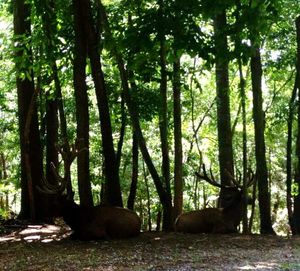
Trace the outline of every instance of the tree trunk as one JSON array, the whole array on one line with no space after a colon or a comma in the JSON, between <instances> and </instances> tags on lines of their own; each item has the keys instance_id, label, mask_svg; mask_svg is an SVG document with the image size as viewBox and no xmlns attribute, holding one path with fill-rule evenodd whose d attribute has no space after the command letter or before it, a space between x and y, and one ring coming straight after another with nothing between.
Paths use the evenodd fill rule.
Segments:
<instances>
[{"instance_id":1,"label":"tree trunk","mask_svg":"<svg viewBox=\"0 0 300 271\"><path fill-rule=\"evenodd\" d=\"M287 122L287 140L286 161L286 201L288 216L289 223L291 231L293 235L297 233L296 232L295 226L293 222L293 210L292 189L292 182L293 178L292 173L293 172L292 167L292 152L293 130L293 125L295 109L296 103L295 103L297 92L297 88L298 74L296 74L296 77L295 82L289 104L289 110Z\"/></svg>"},{"instance_id":2,"label":"tree trunk","mask_svg":"<svg viewBox=\"0 0 300 271\"><path fill-rule=\"evenodd\" d=\"M87 46L84 29L82 23L82 19L79 1L73 0L74 16L75 44L74 52L73 75L74 88L75 92L76 109L77 131L77 138L79 141L79 145L80 149L86 149L79 153L77 160L78 188L79 188L80 204L83 206L93 206L93 202L90 179L89 160L89 106L86 81L86 68Z\"/></svg>"},{"instance_id":3,"label":"tree trunk","mask_svg":"<svg viewBox=\"0 0 300 271\"><path fill-rule=\"evenodd\" d=\"M174 151L175 155L174 170L174 218L175 218L182 213L183 199L183 182L182 159L182 146L181 115L181 101L180 78L180 60L179 56L176 56L176 59L173 65L174 69L173 74L173 86L174 116Z\"/></svg>"},{"instance_id":4,"label":"tree trunk","mask_svg":"<svg viewBox=\"0 0 300 271\"><path fill-rule=\"evenodd\" d=\"M298 124L298 128L296 154L298 159L297 170L297 175L295 179L295 184L297 184L297 192L295 196L294 197L294 208L293 221L294 229L296 234L300 234L300 104L299 100L300 96L300 16L296 19L297 41L297 50L296 77L296 87L298 90Z\"/></svg>"},{"instance_id":5,"label":"tree trunk","mask_svg":"<svg viewBox=\"0 0 300 271\"><path fill-rule=\"evenodd\" d=\"M57 168L58 164L58 152L56 146L58 139L58 117L57 100L49 98L49 93L46 93L46 173L45 177L48 182L54 185L57 183L56 179L51 166L52 162ZM56 197L55 195L47 195L43 195L49 199L47 203L49 212L49 220L52 215L55 208L52 203L53 203Z\"/></svg>"},{"instance_id":6,"label":"tree trunk","mask_svg":"<svg viewBox=\"0 0 300 271\"><path fill-rule=\"evenodd\" d=\"M268 172L266 160L266 153L264 133L264 120L265 122L263 108L262 89L261 85L262 79L262 68L260 52L259 48L255 46L254 49L254 53L251 57L251 77L252 81L253 101L253 114L255 134L255 146L256 166L256 170L258 185L258 194L260 214L260 232L263 234L274 234L272 226L271 218L270 197L269 189L268 184Z\"/></svg>"},{"instance_id":7,"label":"tree trunk","mask_svg":"<svg viewBox=\"0 0 300 271\"><path fill-rule=\"evenodd\" d=\"M119 176L119 173L117 167L116 154L114 150L111 121L110 117L109 106L106 87L100 59L98 41L93 21L91 10L91 1L87 1L81 0L79 5L83 16L82 22L84 26L84 30L86 34L88 45L88 53L90 60L93 80L95 85L98 109L99 111L102 140L102 144L104 159L106 183L105 192L107 203L114 206L123 206L122 199Z\"/></svg>"},{"instance_id":8,"label":"tree trunk","mask_svg":"<svg viewBox=\"0 0 300 271\"><path fill-rule=\"evenodd\" d=\"M246 99L247 99L245 90L246 86L246 81L243 74L243 64L241 52L242 41L240 36L236 34L235 43L235 49L239 54L237 58L239 74L240 82L240 95L241 99L242 119L243 133L242 131L243 146L242 150L243 154L243 208L243 216L242 220L243 228L243 233L245 234L249 233L248 222L248 199L247 184L248 178L247 174L248 166L248 161L247 152L248 154L247 145L247 122L246 103ZM239 24L240 20L240 12L242 11L241 0L236 0L236 8L237 8L235 16L237 27L236 31L241 31Z\"/></svg>"},{"instance_id":9,"label":"tree trunk","mask_svg":"<svg viewBox=\"0 0 300 271\"><path fill-rule=\"evenodd\" d=\"M51 168L51 163L54 163L55 166L59 165L58 164L58 154L57 149L55 144L57 144L58 140L58 123L57 106L57 102L56 100L49 97L49 93L46 93L46 178L49 182L50 183L55 184L55 176L53 175L53 171Z\"/></svg>"},{"instance_id":10,"label":"tree trunk","mask_svg":"<svg viewBox=\"0 0 300 271\"><path fill-rule=\"evenodd\" d=\"M31 37L30 6L23 0L16 0L14 3L14 27L15 43L17 47L15 51L15 59L17 75L18 108L19 122L20 143L21 151L21 186L22 190L21 197L21 211L19 217L21 218L35 220L43 220L44 216L44 204L43 195L37 192L36 186L40 184L43 173L41 145L40 141L35 90L34 91L33 73L31 67L33 66L32 53L30 47L24 42L23 37ZM25 132L27 119L28 121L28 140L26 143L26 137ZM30 181L28 178L30 175Z\"/></svg>"},{"instance_id":11,"label":"tree trunk","mask_svg":"<svg viewBox=\"0 0 300 271\"><path fill-rule=\"evenodd\" d=\"M127 208L133 210L134 210L134 206L136 195L137 186L138 178L138 153L139 155L138 148L138 140L137 136L133 133L132 146L132 173L131 182L130 191L127 203Z\"/></svg>"},{"instance_id":12,"label":"tree trunk","mask_svg":"<svg viewBox=\"0 0 300 271\"><path fill-rule=\"evenodd\" d=\"M122 87L124 92L124 97L129 113L134 132L138 138L139 146L141 153L151 175L161 202L162 203L164 215L163 216L163 230L168 230L172 229L173 225L172 220L172 199L166 191L162 183L159 175L153 163L148 150L139 122L138 112L137 112L131 97L129 89L129 84L127 71L126 71L123 59L118 50L115 44L111 50L112 55L116 58L121 79L122 83ZM112 36L107 18L105 8L100 1L101 10L104 23L107 33L113 42L113 36Z\"/></svg>"},{"instance_id":13,"label":"tree trunk","mask_svg":"<svg viewBox=\"0 0 300 271\"><path fill-rule=\"evenodd\" d=\"M55 54L57 53L57 49L55 46L56 42L56 38L57 20L55 10L55 1L51 0L48 0L46 4L42 6L40 3L36 2L36 9L41 13L39 14L42 18L42 21L44 33L46 37L45 43L46 49L46 57L48 62L51 67L52 74L51 79L54 80L55 90L55 97L57 109L59 113L59 125L63 144L63 148L66 153L70 153L70 149L68 136L67 131L67 122L64 110L62 93L60 80L58 68L56 63ZM72 198L74 193L73 193L71 181L70 176L67 180L67 193L70 198ZM69 168L66 175L71 176Z\"/></svg>"},{"instance_id":14,"label":"tree trunk","mask_svg":"<svg viewBox=\"0 0 300 271\"><path fill-rule=\"evenodd\" d=\"M151 200L149 188L149 184L148 181L145 167L145 163L143 163L143 172L146 189L147 199L147 207L148 223L148 231L152 232L152 228L151 211Z\"/></svg>"},{"instance_id":15,"label":"tree trunk","mask_svg":"<svg viewBox=\"0 0 300 271\"><path fill-rule=\"evenodd\" d=\"M127 118L126 114L124 96L122 92L121 97L121 121L120 134L118 143L117 148L116 161L117 159L117 168L119 172L120 167L122 152L122 148L123 146L126 129L127 122Z\"/></svg>"},{"instance_id":16,"label":"tree trunk","mask_svg":"<svg viewBox=\"0 0 300 271\"><path fill-rule=\"evenodd\" d=\"M159 0L159 15L161 19L161 24L159 30L158 36L160 44L160 77L160 100L159 121L160 137L161 141L162 161L162 171L163 181L165 185L167 194L170 198L172 197L171 193L170 176L170 166L169 147L168 134L169 136L168 125L168 121L167 90L167 84L166 55L166 51L164 27L164 0Z\"/></svg>"},{"instance_id":17,"label":"tree trunk","mask_svg":"<svg viewBox=\"0 0 300 271\"><path fill-rule=\"evenodd\" d=\"M247 210L248 204L248 198L247 183L248 179L247 172L248 168L247 147L247 132L246 101L245 85L246 83L243 75L242 66L242 61L240 57L238 60L240 79L240 93L241 97L242 113L243 136L243 201L244 199L243 208L243 217L242 221L243 227L243 233L245 234L249 233L248 224L248 214Z\"/></svg>"},{"instance_id":18,"label":"tree trunk","mask_svg":"<svg viewBox=\"0 0 300 271\"><path fill-rule=\"evenodd\" d=\"M226 17L226 12L225 10L215 16L214 21L215 40L216 58L216 79L217 101L217 120L218 132L219 154L219 159L221 183L224 186L231 185L231 177L234 176L233 150L232 145L232 138L231 123L230 110L229 87L228 54L227 36L225 31L227 26ZM220 201L221 207L223 204L224 194L221 188Z\"/></svg>"}]
</instances>

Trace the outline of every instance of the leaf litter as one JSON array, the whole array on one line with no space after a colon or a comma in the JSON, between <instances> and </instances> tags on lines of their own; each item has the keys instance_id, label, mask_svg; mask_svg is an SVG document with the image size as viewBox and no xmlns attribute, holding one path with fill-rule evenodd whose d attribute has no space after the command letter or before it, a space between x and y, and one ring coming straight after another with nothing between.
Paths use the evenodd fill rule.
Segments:
<instances>
[{"instance_id":1,"label":"leaf litter","mask_svg":"<svg viewBox=\"0 0 300 271\"><path fill-rule=\"evenodd\" d=\"M135 238L118 240L103 240L86 242L71 239L69 230L65 228L58 228L56 233L49 230L40 233L28 231L26 236L22 235L24 229L0 235L0 270L18 271L23 270L34 270L57 271L61 270L126 271L140 271L144 270L153 271L161 271L176 270L180 271L197 270L214 270L218 271L235 270L300 270L300 237L285 237L262 235L246 235L236 234L224 235L186 234L178 233L146 232ZM38 228L43 229L45 225Z\"/></svg>"}]
</instances>

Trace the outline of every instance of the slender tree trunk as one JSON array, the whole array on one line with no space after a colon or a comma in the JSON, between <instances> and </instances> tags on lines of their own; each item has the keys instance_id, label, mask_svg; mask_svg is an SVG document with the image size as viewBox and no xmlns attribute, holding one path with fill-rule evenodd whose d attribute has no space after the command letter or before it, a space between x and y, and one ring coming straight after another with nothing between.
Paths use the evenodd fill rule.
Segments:
<instances>
[{"instance_id":1,"label":"slender tree trunk","mask_svg":"<svg viewBox=\"0 0 300 271\"><path fill-rule=\"evenodd\" d=\"M7 182L8 176L7 167L6 158L3 152L0 152L0 182L5 184L6 180ZM5 196L5 199L2 193L0 197L0 208L4 209L7 213L8 215L9 211L9 201L8 199L9 193L10 192L6 191L4 192Z\"/></svg>"},{"instance_id":2,"label":"slender tree trunk","mask_svg":"<svg viewBox=\"0 0 300 271\"><path fill-rule=\"evenodd\" d=\"M132 146L132 173L131 182L130 191L127 203L127 208L133 210L136 196L137 185L138 179L138 153L139 155L138 148L138 140L137 136L133 133Z\"/></svg>"},{"instance_id":3,"label":"slender tree trunk","mask_svg":"<svg viewBox=\"0 0 300 271\"><path fill-rule=\"evenodd\" d=\"M174 151L175 155L174 170L174 218L181 214L182 210L183 202L183 182L182 159L182 146L181 115L181 101L180 78L180 59L178 55L173 65L174 66L173 77L173 87L174 115Z\"/></svg>"},{"instance_id":4,"label":"slender tree trunk","mask_svg":"<svg viewBox=\"0 0 300 271\"><path fill-rule=\"evenodd\" d=\"M298 128L296 153L298 160L297 169L297 173L295 181L295 183L297 186L297 192L294 198L294 208L293 221L294 229L296 234L300 234L300 104L299 100L300 96L300 16L296 19L297 41L297 50L296 77L296 86L298 90Z\"/></svg>"},{"instance_id":5,"label":"slender tree trunk","mask_svg":"<svg viewBox=\"0 0 300 271\"><path fill-rule=\"evenodd\" d=\"M54 80L55 90L56 109L59 113L59 125L63 144L63 148L66 153L70 153L70 149L68 136L67 131L67 122L64 110L62 92L61 85L59 77L59 70L57 66L55 56L57 52L57 48L55 46L56 42L56 38L57 20L55 10L55 1L51 0L48 0L43 7L40 2L36 2L36 9L40 11L40 15L42 18L43 28L46 38L45 42L46 50L46 54L47 60L51 67L52 71L52 79ZM71 179L72 178L68 177L67 182L67 194L69 198L73 198L74 194L72 188ZM70 169L67 169L67 176L71 176Z\"/></svg>"},{"instance_id":6,"label":"slender tree trunk","mask_svg":"<svg viewBox=\"0 0 300 271\"><path fill-rule=\"evenodd\" d=\"M151 214L151 200L149 188L149 184L148 181L145 167L145 163L143 163L143 172L146 189L147 199L147 207L148 223L148 229L151 233L152 229Z\"/></svg>"},{"instance_id":7,"label":"slender tree trunk","mask_svg":"<svg viewBox=\"0 0 300 271\"><path fill-rule=\"evenodd\" d=\"M76 109L77 131L77 138L79 141L79 145L80 149L86 149L80 152L77 159L77 164L78 184L80 200L80 204L84 206L93 206L93 201L91 188L89 164L89 106L86 79L86 68L87 46L84 29L82 23L82 19L79 1L73 0L74 16L75 44L74 53L73 76L74 87L75 93Z\"/></svg>"},{"instance_id":8,"label":"slender tree trunk","mask_svg":"<svg viewBox=\"0 0 300 271\"><path fill-rule=\"evenodd\" d=\"M292 189L292 182L293 178L292 173L292 143L293 135L292 137L293 127L293 123L296 103L295 103L297 92L297 83L296 83L299 79L297 78L298 74L296 74L295 84L294 85L291 98L289 104L289 112L287 122L287 140L286 161L286 203L287 207L289 224L293 235L297 233L296 232L295 226L293 222L293 210Z\"/></svg>"},{"instance_id":9,"label":"slender tree trunk","mask_svg":"<svg viewBox=\"0 0 300 271\"><path fill-rule=\"evenodd\" d=\"M252 230L253 223L254 219L255 210L256 202L257 186L257 181L256 179L253 185L252 196L252 200L250 216L249 221L248 227L248 231L251 232Z\"/></svg>"},{"instance_id":10,"label":"slender tree trunk","mask_svg":"<svg viewBox=\"0 0 300 271\"><path fill-rule=\"evenodd\" d=\"M251 59L251 77L252 81L253 101L253 114L255 133L255 146L256 166L257 170L256 170L258 185L258 193L260 213L260 232L263 234L274 234L272 226L271 217L270 196L268 184L268 172L266 160L266 153L264 133L265 128L264 125L263 99L262 98L262 88L261 84L262 80L262 67L261 60L260 51L258 47L254 47L254 53Z\"/></svg>"},{"instance_id":11,"label":"slender tree trunk","mask_svg":"<svg viewBox=\"0 0 300 271\"><path fill-rule=\"evenodd\" d=\"M121 161L122 151L126 129L127 119L125 108L125 105L124 96L122 92L121 97L121 120L120 135L118 143L116 158L117 160L117 168L119 172L119 170Z\"/></svg>"},{"instance_id":12,"label":"slender tree trunk","mask_svg":"<svg viewBox=\"0 0 300 271\"><path fill-rule=\"evenodd\" d=\"M31 68L33 66L32 53L30 48L25 42L23 37L31 37L30 6L23 0L16 0L14 3L14 26L15 44L17 44L15 59L17 75L18 108L19 122L19 126L21 154L21 186L22 190L21 197L21 211L19 216L24 219L43 220L44 216L44 203L42 195L38 193L35 187L40 184L43 174L42 159L41 144L39 134L39 129L37 112L36 97L34 88L33 75ZM28 119L28 138L26 135L26 123ZM30 175L30 181L28 178Z\"/></svg>"},{"instance_id":13,"label":"slender tree trunk","mask_svg":"<svg viewBox=\"0 0 300 271\"><path fill-rule=\"evenodd\" d=\"M248 161L247 152L248 154L247 145L247 124L246 101L247 100L246 93L246 81L243 74L243 66L242 57L241 53L239 55L237 59L239 72L240 82L241 109L242 111L242 122L243 130L242 134L243 142L243 146L242 150L243 154L243 208L243 216L242 220L243 228L243 233L245 234L249 233L248 214L248 197L247 184L248 180L247 175L248 165ZM242 10L241 4L241 0L236 0L236 8L237 8L235 17L237 26L236 32L240 32L242 30L240 24L239 25L240 19L240 14ZM240 35L236 35L235 44L236 51L241 52L242 43Z\"/></svg>"},{"instance_id":14,"label":"slender tree trunk","mask_svg":"<svg viewBox=\"0 0 300 271\"><path fill-rule=\"evenodd\" d=\"M233 150L232 145L232 138L231 123L230 110L229 87L229 72L227 36L225 31L227 25L226 16L226 12L225 10L215 16L214 21L215 40L216 56L216 78L217 100L217 120L218 132L219 154L219 159L221 183L223 185L230 185L232 176L234 176ZM221 189L220 200L221 207L223 205L224 193Z\"/></svg>"},{"instance_id":15,"label":"slender tree trunk","mask_svg":"<svg viewBox=\"0 0 300 271\"><path fill-rule=\"evenodd\" d=\"M182 142L181 112L181 88L180 65L180 58L179 47L180 49L179 41L181 37L180 12L180 0L175 0L174 6L175 6L173 37L174 39L173 50L174 54L173 71L173 106L174 128L174 201L173 220L182 213L183 199L183 179Z\"/></svg>"},{"instance_id":16,"label":"slender tree trunk","mask_svg":"<svg viewBox=\"0 0 300 271\"><path fill-rule=\"evenodd\" d=\"M171 198L170 172L169 144L168 137L169 132L168 129L168 117L167 94L167 86L166 53L166 46L165 42L166 42L164 30L164 0L159 0L159 12L161 20L160 31L158 35L160 43L160 77L161 75L160 82L160 101L159 124L161 144L162 156L162 174L164 183L166 188L166 192L168 193L168 197Z\"/></svg>"},{"instance_id":17,"label":"slender tree trunk","mask_svg":"<svg viewBox=\"0 0 300 271\"><path fill-rule=\"evenodd\" d=\"M57 182L51 166L52 162L57 168L59 162L58 159L58 152L56 146L58 139L58 117L57 100L49 97L49 93L46 93L46 151L46 173L45 177L48 182L55 185ZM55 208L52 203L55 201L56 195L48 195L44 194L45 198L47 198L47 205L49 219L51 222L52 218L51 217Z\"/></svg>"},{"instance_id":18,"label":"slender tree trunk","mask_svg":"<svg viewBox=\"0 0 300 271\"><path fill-rule=\"evenodd\" d=\"M56 100L49 97L49 93L46 93L46 148L46 179L47 179L49 183L51 183L55 184L55 176L53 175L53 171L51 168L51 162L52 164L53 162L56 167L58 164L58 154L57 149L55 144L57 144L58 140L58 127L57 102Z\"/></svg>"},{"instance_id":19,"label":"slender tree trunk","mask_svg":"<svg viewBox=\"0 0 300 271\"><path fill-rule=\"evenodd\" d=\"M95 85L97 101L100 118L100 122L102 138L102 144L105 166L106 188L105 194L107 199L108 204L116 206L123 206L120 184L119 175L117 168L116 154L114 150L111 121L110 117L109 106L106 87L100 59L98 42L91 12L91 2L87 0L88 1L80 0L80 6L83 16L84 31L86 33L88 45L88 53L90 60L93 80Z\"/></svg>"},{"instance_id":20,"label":"slender tree trunk","mask_svg":"<svg viewBox=\"0 0 300 271\"><path fill-rule=\"evenodd\" d=\"M238 60L240 79L240 93L241 97L242 113L243 136L243 198L244 202L243 207L244 207L243 214L243 220L242 218L243 226L243 233L247 234L248 232L249 234L248 223L248 213L247 211L248 201L247 180L248 182L247 175L248 162L247 153L247 128L246 109L246 105L245 80L243 74L242 65L242 61L240 57Z\"/></svg>"}]
</instances>

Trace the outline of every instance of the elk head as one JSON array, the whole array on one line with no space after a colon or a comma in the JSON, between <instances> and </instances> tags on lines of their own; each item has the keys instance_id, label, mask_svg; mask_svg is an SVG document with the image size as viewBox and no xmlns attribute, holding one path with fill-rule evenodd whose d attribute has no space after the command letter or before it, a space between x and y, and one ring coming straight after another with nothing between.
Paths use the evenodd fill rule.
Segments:
<instances>
[{"instance_id":1,"label":"elk head","mask_svg":"<svg viewBox=\"0 0 300 271\"><path fill-rule=\"evenodd\" d=\"M78 144L74 143L68 151L63 151L61 147L59 150L64 162L64 176L61 177L56 167L52 164L52 169L58 185L54 185L44 180L42 188L38 189L45 193L56 194L59 202L61 212L57 213L57 216L62 216L67 225L73 230L73 237L85 240L108 238L123 238L135 236L139 234L141 225L140 219L135 212L124 208L104 206L94 206L86 207L76 204L73 199L73 192L67 194L64 193L70 180L70 166L79 153L85 149L78 149Z\"/></svg>"},{"instance_id":2,"label":"elk head","mask_svg":"<svg viewBox=\"0 0 300 271\"><path fill-rule=\"evenodd\" d=\"M217 182L210 169L210 177L207 173L204 164L203 166L203 174L197 173L196 174L199 178L206 181L212 185L223 189L225 195L224 198L224 204L222 208L209 208L193 211L180 215L175 222L175 230L180 232L199 233L224 233L237 232L237 228L242 218L244 204L242 187L238 181L231 177L233 185L231 186L224 186ZM254 183L254 175L252 171L249 171L246 187L248 187Z\"/></svg>"}]
</instances>

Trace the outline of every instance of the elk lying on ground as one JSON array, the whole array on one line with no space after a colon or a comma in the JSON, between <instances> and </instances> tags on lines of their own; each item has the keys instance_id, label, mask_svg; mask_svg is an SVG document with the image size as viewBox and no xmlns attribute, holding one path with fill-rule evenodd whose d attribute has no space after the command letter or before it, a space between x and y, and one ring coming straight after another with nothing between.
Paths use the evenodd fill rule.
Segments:
<instances>
[{"instance_id":1,"label":"elk lying on ground","mask_svg":"<svg viewBox=\"0 0 300 271\"><path fill-rule=\"evenodd\" d=\"M225 195L225 203L223 208L208 208L200 210L193 211L182 214L176 219L175 224L175 229L177 232L196 233L230 233L237 232L237 228L240 223L242 219L244 203L242 187L233 179L234 186L223 186L216 182L211 172L211 177L208 176L205 169L205 167L203 164L203 175L196 173L198 177L208 182L213 185L223 189ZM254 179L254 175L251 171L248 177L247 187L253 184Z\"/></svg>"},{"instance_id":2,"label":"elk lying on ground","mask_svg":"<svg viewBox=\"0 0 300 271\"><path fill-rule=\"evenodd\" d=\"M73 237L83 240L115 238L124 238L137 236L140 233L141 221L136 213L128 209L117 207L102 206L86 207L81 206L75 203L73 199L67 197L64 193L66 186L66 171L64 177L59 176L56 168L53 164L52 168L57 180L58 185L54 186L46 181L41 189L45 193L56 194L58 199L58 213L54 216L62 216L65 222L73 231ZM79 152L75 144L69 154L61 152L65 165L65 170L70 168L72 162L78 154Z\"/></svg>"}]
</instances>

